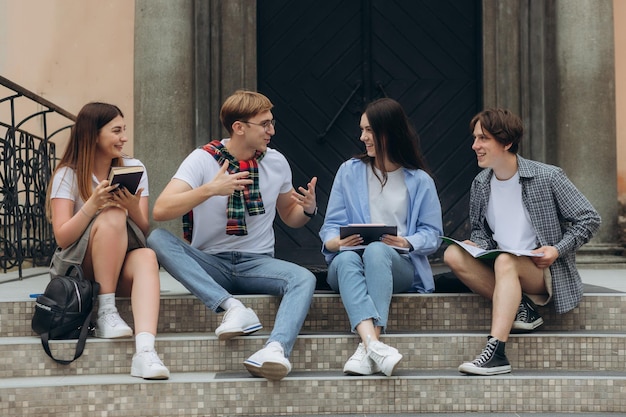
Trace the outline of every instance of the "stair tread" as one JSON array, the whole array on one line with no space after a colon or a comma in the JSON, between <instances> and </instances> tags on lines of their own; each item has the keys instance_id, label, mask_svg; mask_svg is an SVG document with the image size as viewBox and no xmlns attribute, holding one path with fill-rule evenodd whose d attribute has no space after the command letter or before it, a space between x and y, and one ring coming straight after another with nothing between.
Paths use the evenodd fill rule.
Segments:
<instances>
[{"instance_id":1,"label":"stair tread","mask_svg":"<svg viewBox=\"0 0 626 417\"><path fill-rule=\"evenodd\" d=\"M559 379L588 380L597 379L626 380L626 371L564 370L531 370L525 369L515 370L511 373L491 376L469 376L460 373L455 369L430 369L426 370L412 369L405 369L399 370L390 377L379 374L367 376L351 376L343 374L340 370L318 371L293 371L281 381L300 380L311 380L315 379L327 381L338 380L344 382L349 381L370 380L417 379L421 380L446 379L463 379L470 380L497 379L516 380L525 379L540 380ZM127 374L103 374L23 377L4 379L0 381L0 389L14 388L64 386L85 385L137 384L154 383L158 384L169 383L201 383L246 381L252 383L273 383L262 378L253 377L246 370L223 372L178 372L171 375L169 380L152 381L134 377Z\"/></svg>"},{"instance_id":2,"label":"stair tread","mask_svg":"<svg viewBox=\"0 0 626 417\"><path fill-rule=\"evenodd\" d=\"M512 333L510 338L523 337L573 337L601 337L608 336L620 338L626 338L626 334L616 330L597 330L578 330L574 331L568 330L538 330L528 333ZM453 331L443 330L435 331L429 330L427 331L401 332L390 332L385 334L383 338L435 337L439 336L452 337L474 336L483 338L486 336L484 331ZM200 333L196 332L180 333L159 333L156 337L156 341L197 340L218 340L217 336L212 332ZM303 332L298 335L298 339L311 339L345 337L357 337L348 332L337 331L333 332L327 331L323 332ZM31 336L12 336L0 337L0 345L8 345L40 343L40 336L33 335ZM132 337L108 339L93 337L87 337L87 343L119 343L133 341ZM265 339L270 335L269 330L264 330L250 335L235 337L232 341L247 339ZM49 344L70 343L76 340L51 340Z\"/></svg>"}]
</instances>

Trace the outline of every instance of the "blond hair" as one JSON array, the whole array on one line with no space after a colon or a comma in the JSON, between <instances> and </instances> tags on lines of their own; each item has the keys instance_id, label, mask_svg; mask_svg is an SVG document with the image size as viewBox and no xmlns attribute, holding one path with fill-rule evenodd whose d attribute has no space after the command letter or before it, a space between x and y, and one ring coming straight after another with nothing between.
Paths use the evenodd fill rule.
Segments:
<instances>
[{"instance_id":1,"label":"blond hair","mask_svg":"<svg viewBox=\"0 0 626 417\"><path fill-rule=\"evenodd\" d=\"M220 113L220 119L222 124L229 134L233 133L232 124L237 121L246 121L258 114L272 109L273 105L269 99L261 93L245 90L238 90L226 99L222 106Z\"/></svg>"}]
</instances>

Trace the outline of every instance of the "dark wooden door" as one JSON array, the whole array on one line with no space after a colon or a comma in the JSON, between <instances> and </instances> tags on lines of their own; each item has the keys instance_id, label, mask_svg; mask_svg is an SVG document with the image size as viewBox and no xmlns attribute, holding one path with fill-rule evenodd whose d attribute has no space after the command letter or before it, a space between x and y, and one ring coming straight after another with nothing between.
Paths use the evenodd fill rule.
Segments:
<instances>
[{"instance_id":1,"label":"dark wooden door","mask_svg":"<svg viewBox=\"0 0 626 417\"><path fill-rule=\"evenodd\" d=\"M465 238L467 233L468 190L477 169L468 124L471 118L480 108L481 99L480 20L479 0L352 0L348 1L290 0L264 0L258 2L258 89L275 103L276 133L270 146L282 152L291 164L295 187L305 186L312 176L318 176L317 195L320 215L302 229L292 229L280 222L276 223L276 256L307 265L323 264L318 235L335 173L342 162L363 150L358 126L364 105L376 98L392 97L401 103L421 136L422 147L437 184L444 215L445 234Z\"/></svg>"}]
</instances>

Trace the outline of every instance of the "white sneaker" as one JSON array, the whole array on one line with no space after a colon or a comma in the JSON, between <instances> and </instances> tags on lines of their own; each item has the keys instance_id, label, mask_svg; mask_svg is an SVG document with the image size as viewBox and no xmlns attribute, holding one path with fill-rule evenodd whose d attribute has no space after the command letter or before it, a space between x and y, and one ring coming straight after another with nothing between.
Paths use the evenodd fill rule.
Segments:
<instances>
[{"instance_id":1,"label":"white sneaker","mask_svg":"<svg viewBox=\"0 0 626 417\"><path fill-rule=\"evenodd\" d=\"M391 376L396 367L403 356L398 351L398 350L379 341L375 341L368 343L367 350L369 358L373 361L386 376Z\"/></svg>"},{"instance_id":2,"label":"white sneaker","mask_svg":"<svg viewBox=\"0 0 626 417\"><path fill-rule=\"evenodd\" d=\"M355 352L344 365L343 372L350 375L369 375L380 372L380 370L377 365L368 355L363 343L359 343L357 350Z\"/></svg>"},{"instance_id":3,"label":"white sneaker","mask_svg":"<svg viewBox=\"0 0 626 417\"><path fill-rule=\"evenodd\" d=\"M95 336L99 338L110 338L131 337L133 333L132 329L126 324L117 311L103 313L97 319L95 332Z\"/></svg>"},{"instance_id":4,"label":"white sneaker","mask_svg":"<svg viewBox=\"0 0 626 417\"><path fill-rule=\"evenodd\" d=\"M290 362L284 355L282 347L271 344L258 351L248 358L244 363L244 365L253 376L262 377L274 381L278 381L285 377L292 369Z\"/></svg>"},{"instance_id":5,"label":"white sneaker","mask_svg":"<svg viewBox=\"0 0 626 417\"><path fill-rule=\"evenodd\" d=\"M155 350L151 349L152 350L145 350L135 353L132 360L131 372L131 376L147 379L168 379L170 375L168 368L164 366L163 362L159 358Z\"/></svg>"},{"instance_id":6,"label":"white sneaker","mask_svg":"<svg viewBox=\"0 0 626 417\"><path fill-rule=\"evenodd\" d=\"M226 311L221 324L215 331L216 336L217 335L219 340L227 340L237 336L247 335L260 330L262 326L257 316L252 309L241 306L236 306Z\"/></svg>"}]
</instances>

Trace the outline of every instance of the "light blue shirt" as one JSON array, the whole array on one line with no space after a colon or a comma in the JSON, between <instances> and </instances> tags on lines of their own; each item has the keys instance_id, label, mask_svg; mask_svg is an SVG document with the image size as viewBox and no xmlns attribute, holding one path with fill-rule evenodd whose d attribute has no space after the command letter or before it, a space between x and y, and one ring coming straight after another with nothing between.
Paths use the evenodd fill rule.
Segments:
<instances>
[{"instance_id":1,"label":"light blue shirt","mask_svg":"<svg viewBox=\"0 0 626 417\"><path fill-rule=\"evenodd\" d=\"M407 232L405 237L414 249L408 254L414 267L413 291L424 293L430 293L434 291L434 280L427 256L435 252L441 244L440 238L443 234L441 207L434 182L428 174L421 170L403 169L405 181L409 196L406 227ZM324 224L320 230L319 235L322 241L322 251L328 265L337 253L326 250L323 243L338 236L340 227L352 223L371 223L367 183L367 165L361 161L353 158L343 163L337 172L329 198Z\"/></svg>"}]
</instances>

